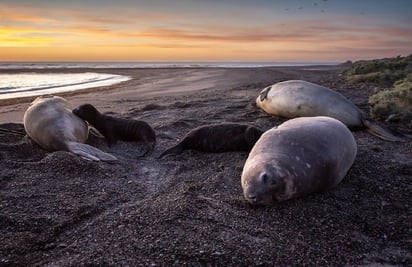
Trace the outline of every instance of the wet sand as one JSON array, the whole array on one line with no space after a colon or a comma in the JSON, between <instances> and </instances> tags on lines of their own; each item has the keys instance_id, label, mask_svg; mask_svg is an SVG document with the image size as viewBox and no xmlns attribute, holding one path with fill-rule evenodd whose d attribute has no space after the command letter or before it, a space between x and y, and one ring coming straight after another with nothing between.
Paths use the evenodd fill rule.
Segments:
<instances>
[{"instance_id":1,"label":"wet sand","mask_svg":"<svg viewBox=\"0 0 412 267\"><path fill-rule=\"evenodd\" d=\"M363 131L353 132L359 147L355 163L345 178L335 189L265 208L252 208L244 201L240 184L240 175L248 152L231 152L216 154L189 151L159 160L157 156L167 148L175 144L189 130L204 124L227 122L248 123L266 130L286 120L268 115L255 108L254 99L265 86L287 79L303 79L336 89L366 112L368 95L373 92L373 86L365 84L351 85L340 78L336 68L275 68L217 69L101 69L92 71L120 74L132 76L132 80L105 88L97 88L63 95L75 105L91 103L103 112L123 118L132 118L146 121L155 129L158 142L153 153L144 157L139 157L142 147L134 143L120 143L110 148L101 140L91 136L89 143L113 154L121 160L114 164L89 162L67 152L48 153L25 142L21 135L0 131L0 266L218 266L406 266L412 264L411 245L411 209L412 143L391 143L378 139ZM32 99L25 99L20 103L0 102L0 128L23 132L22 115ZM390 126L403 128L403 125L391 123Z\"/></svg>"}]
</instances>

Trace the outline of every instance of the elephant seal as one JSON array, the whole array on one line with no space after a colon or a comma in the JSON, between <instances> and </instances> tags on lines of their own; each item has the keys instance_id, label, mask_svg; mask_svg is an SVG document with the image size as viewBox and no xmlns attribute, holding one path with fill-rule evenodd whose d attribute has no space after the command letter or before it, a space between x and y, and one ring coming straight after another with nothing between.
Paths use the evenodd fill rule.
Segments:
<instances>
[{"instance_id":1,"label":"elephant seal","mask_svg":"<svg viewBox=\"0 0 412 267\"><path fill-rule=\"evenodd\" d=\"M46 150L51 151L60 151L58 150L68 151L90 160L99 161L113 161L118 160L114 156L84 143L88 137L88 127L86 123L71 112L71 105L68 101L61 97L55 96L43 96L35 99L26 111L23 118L25 131L30 139Z\"/></svg>"},{"instance_id":2,"label":"elephant seal","mask_svg":"<svg viewBox=\"0 0 412 267\"><path fill-rule=\"evenodd\" d=\"M217 153L231 151L250 151L255 143L263 133L263 131L255 127L249 125L233 123L227 123L223 124L214 124L201 126L189 131L177 145L164 151L159 157L160 158L169 154L181 154L185 149L190 149L207 152Z\"/></svg>"},{"instance_id":3,"label":"elephant seal","mask_svg":"<svg viewBox=\"0 0 412 267\"><path fill-rule=\"evenodd\" d=\"M256 143L252 149L245 163L241 178L241 184L245 198L251 205L268 205L328 189L337 185L344 177L354 162L357 151L357 145L351 132L342 122L330 117L321 116L317 117L305 117L288 120L279 126L266 131Z\"/></svg>"},{"instance_id":4,"label":"elephant seal","mask_svg":"<svg viewBox=\"0 0 412 267\"><path fill-rule=\"evenodd\" d=\"M405 141L409 138L401 133L390 129L373 121L366 119L363 112L349 100L339 93L326 87L305 81L299 80L290 80L277 83L271 86L264 88L256 99L256 105L267 113L273 115L289 118L319 116L328 116L339 120L351 129L362 129L366 128L368 132L378 137L388 141Z\"/></svg>"},{"instance_id":5,"label":"elephant seal","mask_svg":"<svg viewBox=\"0 0 412 267\"><path fill-rule=\"evenodd\" d=\"M85 120L102 134L106 139L109 146L115 144L118 140L125 141L131 141L142 142L147 146L144 154L154 149L156 141L155 132L149 124L143 121L118 118L113 117L108 115L102 114L91 104L84 104L71 111L77 116Z\"/></svg>"}]
</instances>

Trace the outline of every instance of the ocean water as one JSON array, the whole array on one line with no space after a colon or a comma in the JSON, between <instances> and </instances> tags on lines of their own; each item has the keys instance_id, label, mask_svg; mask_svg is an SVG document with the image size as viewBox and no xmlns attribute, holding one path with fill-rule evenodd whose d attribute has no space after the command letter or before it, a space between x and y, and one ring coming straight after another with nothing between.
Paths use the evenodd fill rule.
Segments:
<instances>
[{"instance_id":1,"label":"ocean water","mask_svg":"<svg viewBox=\"0 0 412 267\"><path fill-rule=\"evenodd\" d=\"M95 87L106 86L126 81L131 79L130 77L121 75L98 73L89 72L81 73L29 73L7 74L2 74L0 71L0 100L25 97L34 96L79 90Z\"/></svg>"},{"instance_id":2,"label":"ocean water","mask_svg":"<svg viewBox=\"0 0 412 267\"><path fill-rule=\"evenodd\" d=\"M127 76L111 74L94 73L92 69L135 68L234 68L257 67L284 66L302 66L325 65L336 65L338 62L62 62L0 62L0 100L25 97L34 96L79 90L95 87L111 85L132 79ZM75 69L73 68L88 69L83 73L64 73L64 69ZM61 69L62 73L45 73L43 72L48 69ZM2 73L8 70L15 70L24 70L16 74ZM35 73L41 68L42 73Z\"/></svg>"},{"instance_id":3,"label":"ocean water","mask_svg":"<svg viewBox=\"0 0 412 267\"><path fill-rule=\"evenodd\" d=\"M324 62L318 61L320 62L62 62L0 62L0 69L51 69L62 68L60 69L69 68L94 68L98 69L105 68L194 68L198 67L203 68L232 68L255 67L285 66L298 66L321 65L335 65L340 62Z\"/></svg>"}]
</instances>

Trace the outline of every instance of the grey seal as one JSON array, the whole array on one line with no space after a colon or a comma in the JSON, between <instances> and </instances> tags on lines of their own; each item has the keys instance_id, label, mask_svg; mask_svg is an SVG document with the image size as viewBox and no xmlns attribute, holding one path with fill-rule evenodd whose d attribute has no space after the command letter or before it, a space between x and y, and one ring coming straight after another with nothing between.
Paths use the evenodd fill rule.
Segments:
<instances>
[{"instance_id":1,"label":"grey seal","mask_svg":"<svg viewBox=\"0 0 412 267\"><path fill-rule=\"evenodd\" d=\"M253 205L270 205L279 202L332 188L342 180L354 162L357 151L356 141L348 128L343 123L333 118L321 116L317 117L305 117L288 120L279 126L266 131L256 143L252 149L245 163L241 178L241 184L245 199Z\"/></svg>"},{"instance_id":2,"label":"grey seal","mask_svg":"<svg viewBox=\"0 0 412 267\"><path fill-rule=\"evenodd\" d=\"M323 86L305 81L299 80L287 80L264 88L256 99L256 106L269 114L289 118L319 116L328 116L339 120L351 129L365 129L373 135L388 141L407 141L409 137L374 121L368 120L363 112L355 105L340 93Z\"/></svg>"},{"instance_id":3,"label":"grey seal","mask_svg":"<svg viewBox=\"0 0 412 267\"><path fill-rule=\"evenodd\" d=\"M263 131L253 126L244 124L232 123L224 123L220 124L216 124L204 125L191 130L184 137L177 145L166 150L158 157L161 158L169 154L179 154L188 149L198 150L199 151L217 153L231 151L249 151L262 134Z\"/></svg>"},{"instance_id":4,"label":"grey seal","mask_svg":"<svg viewBox=\"0 0 412 267\"><path fill-rule=\"evenodd\" d=\"M100 132L106 139L109 146L115 144L118 140L125 141L133 141L143 143L146 147L145 155L149 151L153 150L156 142L156 137L155 132L149 124L143 121L138 120L118 118L100 113L92 104L83 104L73 110L73 113L86 121Z\"/></svg>"},{"instance_id":5,"label":"grey seal","mask_svg":"<svg viewBox=\"0 0 412 267\"><path fill-rule=\"evenodd\" d=\"M71 105L68 101L61 97L55 96L43 96L35 99L24 113L24 127L28 137L44 149L48 151L68 151L90 160L97 161L116 161L116 157L84 143L87 140L89 131L87 124L81 119L72 113Z\"/></svg>"}]
</instances>

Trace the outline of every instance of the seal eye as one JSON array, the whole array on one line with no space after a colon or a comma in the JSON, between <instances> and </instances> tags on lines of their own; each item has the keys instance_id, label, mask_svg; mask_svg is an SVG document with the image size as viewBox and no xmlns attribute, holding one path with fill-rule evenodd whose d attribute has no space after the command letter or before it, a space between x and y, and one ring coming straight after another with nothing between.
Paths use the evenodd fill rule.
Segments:
<instances>
[{"instance_id":1,"label":"seal eye","mask_svg":"<svg viewBox=\"0 0 412 267\"><path fill-rule=\"evenodd\" d=\"M275 186L277 184L277 180L273 177L271 177L266 173L262 173L261 175L261 179L263 183L271 186Z\"/></svg>"}]
</instances>

